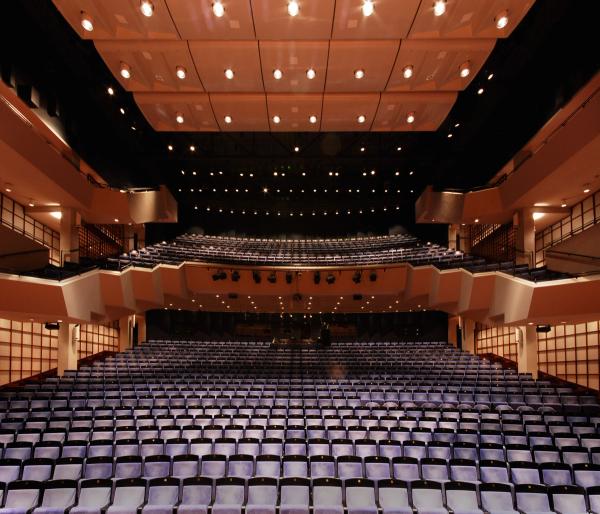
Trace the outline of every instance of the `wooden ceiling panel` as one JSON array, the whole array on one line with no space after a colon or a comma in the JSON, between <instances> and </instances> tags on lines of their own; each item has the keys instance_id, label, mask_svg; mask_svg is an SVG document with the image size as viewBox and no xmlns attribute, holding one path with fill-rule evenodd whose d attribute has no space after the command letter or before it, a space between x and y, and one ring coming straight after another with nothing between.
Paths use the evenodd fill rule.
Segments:
<instances>
[{"instance_id":1,"label":"wooden ceiling panel","mask_svg":"<svg viewBox=\"0 0 600 514\"><path fill-rule=\"evenodd\" d=\"M269 131L269 127L267 109L266 99L264 94L257 94L218 93L210 95L210 99L217 122L221 130L234 132L245 131L251 131L256 132ZM227 123L225 119L227 116L231 117L231 122Z\"/></svg>"},{"instance_id":2,"label":"wooden ceiling panel","mask_svg":"<svg viewBox=\"0 0 600 514\"><path fill-rule=\"evenodd\" d=\"M270 130L274 132L319 132L321 124L321 112L323 97L321 94L267 94L267 102ZM274 116L279 116L281 122L275 123L273 119ZM312 115L316 118L314 124L310 121Z\"/></svg>"},{"instance_id":3,"label":"wooden ceiling panel","mask_svg":"<svg viewBox=\"0 0 600 514\"><path fill-rule=\"evenodd\" d=\"M187 45L186 41L120 41L96 41L95 46L100 55L124 88L131 91L180 92L200 92L204 90L198 76ZM120 74L121 63L125 63L130 67L131 78L125 80ZM179 79L175 73L179 65L185 69L185 79Z\"/></svg>"},{"instance_id":4,"label":"wooden ceiling panel","mask_svg":"<svg viewBox=\"0 0 600 514\"><path fill-rule=\"evenodd\" d=\"M179 35L170 15L165 0L153 0L154 12L153 17L146 17L141 13L139 0L53 0L54 4L75 31L84 39L162 39L160 40L179 39ZM83 29L81 23L82 13L88 14L92 20L94 29L91 33Z\"/></svg>"},{"instance_id":5,"label":"wooden ceiling panel","mask_svg":"<svg viewBox=\"0 0 600 514\"><path fill-rule=\"evenodd\" d=\"M421 38L504 38L509 36L534 3L534 0L446 0L446 12L440 16L434 16L434 1L430 1L422 1L408 37L412 39ZM502 13L508 13L508 23L502 30L496 27L495 18Z\"/></svg>"},{"instance_id":6,"label":"wooden ceiling panel","mask_svg":"<svg viewBox=\"0 0 600 514\"><path fill-rule=\"evenodd\" d=\"M218 131L219 127L216 122L211 106L208 94L202 93L193 94L189 93L135 93L134 97L144 116L154 129L158 131L188 131L203 132ZM180 124L176 120L178 113L183 116L184 122Z\"/></svg>"},{"instance_id":7,"label":"wooden ceiling panel","mask_svg":"<svg viewBox=\"0 0 600 514\"><path fill-rule=\"evenodd\" d=\"M293 41L289 42L275 41L260 41L260 57L265 88L266 92L323 93L327 71L327 65L329 46L329 41ZM275 69L280 69L283 73L282 79L275 80L273 73ZM313 79L308 79L306 71L311 68L317 73Z\"/></svg>"},{"instance_id":8,"label":"wooden ceiling panel","mask_svg":"<svg viewBox=\"0 0 600 514\"><path fill-rule=\"evenodd\" d=\"M232 92L262 93L264 90L261 73L258 43L257 41L190 41L189 46L191 54L205 89L210 92L217 92L221 93ZM229 68L235 73L232 80L226 79L225 72Z\"/></svg>"},{"instance_id":9,"label":"wooden ceiling panel","mask_svg":"<svg viewBox=\"0 0 600 514\"><path fill-rule=\"evenodd\" d=\"M213 0L166 0L172 18L182 39L197 40L246 40L255 38L252 14L249 0L227 0L222 2L225 9L223 17L215 16L212 9Z\"/></svg>"},{"instance_id":10,"label":"wooden ceiling panel","mask_svg":"<svg viewBox=\"0 0 600 514\"><path fill-rule=\"evenodd\" d=\"M410 92L408 93L383 93L373 125L372 131L435 131L446 118L456 100L457 92ZM411 112L414 117L414 123L409 123L406 119Z\"/></svg>"},{"instance_id":11,"label":"wooden ceiling panel","mask_svg":"<svg viewBox=\"0 0 600 514\"><path fill-rule=\"evenodd\" d=\"M259 40L330 40L333 23L335 0L299 0L299 13L295 16L290 16L288 12L288 0L251 0L256 36Z\"/></svg>"},{"instance_id":12,"label":"wooden ceiling panel","mask_svg":"<svg viewBox=\"0 0 600 514\"><path fill-rule=\"evenodd\" d=\"M323 111L321 125L321 131L341 132L346 131L369 131L375 116L380 97L379 93L365 93L361 94L324 94ZM364 116L365 120L362 124L358 120L359 116Z\"/></svg>"},{"instance_id":13,"label":"wooden ceiling panel","mask_svg":"<svg viewBox=\"0 0 600 514\"><path fill-rule=\"evenodd\" d=\"M363 0L336 0L335 17L332 39L402 39L407 37L410 27L419 7L420 0L380 0L374 1L374 12L369 16L364 16L362 10Z\"/></svg>"},{"instance_id":14,"label":"wooden ceiling panel","mask_svg":"<svg viewBox=\"0 0 600 514\"><path fill-rule=\"evenodd\" d=\"M465 89L482 67L493 48L496 41L495 39L465 39L447 40L434 39L430 40L403 40L386 91L439 91L452 90L459 91ZM469 76L461 77L460 67L467 62L470 70ZM410 78L404 78L404 71L407 66L412 66L414 72Z\"/></svg>"},{"instance_id":15,"label":"wooden ceiling panel","mask_svg":"<svg viewBox=\"0 0 600 514\"><path fill-rule=\"evenodd\" d=\"M378 92L384 90L392 70L400 42L396 40L383 40L381 41L331 41L326 88L326 92ZM363 70L365 76L361 79L355 79L356 70Z\"/></svg>"}]
</instances>

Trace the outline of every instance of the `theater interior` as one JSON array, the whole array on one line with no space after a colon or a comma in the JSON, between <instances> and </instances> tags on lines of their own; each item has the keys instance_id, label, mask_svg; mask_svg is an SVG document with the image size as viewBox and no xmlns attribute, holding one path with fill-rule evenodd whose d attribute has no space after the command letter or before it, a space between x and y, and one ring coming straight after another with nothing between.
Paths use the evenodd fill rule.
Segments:
<instances>
[{"instance_id":1,"label":"theater interior","mask_svg":"<svg viewBox=\"0 0 600 514\"><path fill-rule=\"evenodd\" d=\"M0 24L0 514L600 514L600 60L597 25L600 2L580 0L4 0Z\"/></svg>"}]
</instances>

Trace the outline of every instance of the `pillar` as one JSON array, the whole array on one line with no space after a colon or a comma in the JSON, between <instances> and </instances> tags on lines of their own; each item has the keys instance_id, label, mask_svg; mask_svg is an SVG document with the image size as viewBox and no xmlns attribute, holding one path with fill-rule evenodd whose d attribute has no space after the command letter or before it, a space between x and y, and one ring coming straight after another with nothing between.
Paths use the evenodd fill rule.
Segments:
<instances>
[{"instance_id":1,"label":"pillar","mask_svg":"<svg viewBox=\"0 0 600 514\"><path fill-rule=\"evenodd\" d=\"M125 246L124 250L128 252L142 248L145 246L145 224L140 224L138 225L126 225L124 234L125 238Z\"/></svg>"},{"instance_id":2,"label":"pillar","mask_svg":"<svg viewBox=\"0 0 600 514\"><path fill-rule=\"evenodd\" d=\"M475 321L462 317L461 316L462 324L462 350L472 354L476 354L475 329Z\"/></svg>"},{"instance_id":3,"label":"pillar","mask_svg":"<svg viewBox=\"0 0 600 514\"><path fill-rule=\"evenodd\" d=\"M79 324L59 323L58 338L57 373L60 378L68 370L77 370L78 358L78 346L80 335L80 328Z\"/></svg>"},{"instance_id":4,"label":"pillar","mask_svg":"<svg viewBox=\"0 0 600 514\"><path fill-rule=\"evenodd\" d=\"M522 209L513 216L513 223L516 227L516 240L515 244L516 250L516 264L527 264L531 269L535 264L534 254L535 256L535 230L533 217L533 213L531 209Z\"/></svg>"},{"instance_id":5,"label":"pillar","mask_svg":"<svg viewBox=\"0 0 600 514\"><path fill-rule=\"evenodd\" d=\"M448 249L457 251L459 249L457 243L457 236L459 236L460 229L459 225L455 224L448 224Z\"/></svg>"},{"instance_id":6,"label":"pillar","mask_svg":"<svg viewBox=\"0 0 600 514\"><path fill-rule=\"evenodd\" d=\"M462 224L458 229L460 248L456 248L465 253L470 253L471 249L470 230L467 225Z\"/></svg>"},{"instance_id":7,"label":"pillar","mask_svg":"<svg viewBox=\"0 0 600 514\"><path fill-rule=\"evenodd\" d=\"M76 211L71 208L61 208L60 233L60 245L61 263L68 262L79 263L79 235L80 217Z\"/></svg>"},{"instance_id":8,"label":"pillar","mask_svg":"<svg viewBox=\"0 0 600 514\"><path fill-rule=\"evenodd\" d=\"M144 314L140 315L139 314L135 316L136 323L138 328L138 344L140 344L146 341L146 323L145 316Z\"/></svg>"},{"instance_id":9,"label":"pillar","mask_svg":"<svg viewBox=\"0 0 600 514\"><path fill-rule=\"evenodd\" d=\"M525 325L527 326L516 327L517 353L518 373L530 373L534 379L538 379L538 345L536 329L535 325Z\"/></svg>"},{"instance_id":10,"label":"pillar","mask_svg":"<svg viewBox=\"0 0 600 514\"><path fill-rule=\"evenodd\" d=\"M448 343L455 347L458 347L457 334L457 327L460 326L462 331L461 319L460 316L448 316Z\"/></svg>"},{"instance_id":11,"label":"pillar","mask_svg":"<svg viewBox=\"0 0 600 514\"><path fill-rule=\"evenodd\" d=\"M119 319L119 352L125 351L131 348L132 338L132 316L125 316Z\"/></svg>"}]
</instances>

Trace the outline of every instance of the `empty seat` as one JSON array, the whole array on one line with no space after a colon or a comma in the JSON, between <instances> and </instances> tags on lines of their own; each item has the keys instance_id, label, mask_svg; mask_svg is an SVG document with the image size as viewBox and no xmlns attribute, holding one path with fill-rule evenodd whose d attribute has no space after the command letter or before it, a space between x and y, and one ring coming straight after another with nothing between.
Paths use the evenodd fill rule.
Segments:
<instances>
[{"instance_id":1,"label":"empty seat","mask_svg":"<svg viewBox=\"0 0 600 514\"><path fill-rule=\"evenodd\" d=\"M149 481L148 487L147 500L142 509L142 514L172 514L175 506L178 502L179 498L179 480L175 478L170 478L165 477L161 478L155 478Z\"/></svg>"},{"instance_id":2,"label":"empty seat","mask_svg":"<svg viewBox=\"0 0 600 514\"><path fill-rule=\"evenodd\" d=\"M41 505L33 510L33 514L62 514L75 503L76 499L78 484L76 480L52 480L45 483L43 489L43 495Z\"/></svg>"},{"instance_id":3,"label":"empty seat","mask_svg":"<svg viewBox=\"0 0 600 514\"><path fill-rule=\"evenodd\" d=\"M457 482L449 482L444 485L447 507L455 514L483 514L479 506L477 495L476 485L472 483L456 481Z\"/></svg>"},{"instance_id":4,"label":"empty seat","mask_svg":"<svg viewBox=\"0 0 600 514\"><path fill-rule=\"evenodd\" d=\"M101 514L102 510L108 507L111 498L113 482L109 479L92 479L90 480L84 480L80 482L80 490L77 504L70 510L70 514Z\"/></svg>"}]
</instances>

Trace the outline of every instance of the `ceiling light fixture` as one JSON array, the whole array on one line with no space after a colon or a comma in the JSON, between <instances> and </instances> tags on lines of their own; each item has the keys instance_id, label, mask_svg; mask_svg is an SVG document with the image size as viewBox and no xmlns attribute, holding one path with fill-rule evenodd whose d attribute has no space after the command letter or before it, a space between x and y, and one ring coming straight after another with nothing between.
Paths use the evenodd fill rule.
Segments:
<instances>
[{"instance_id":1,"label":"ceiling light fixture","mask_svg":"<svg viewBox=\"0 0 600 514\"><path fill-rule=\"evenodd\" d=\"M479 88L477 92L478 95L482 95L484 91L484 89L483 88Z\"/></svg>"},{"instance_id":2,"label":"ceiling light fixture","mask_svg":"<svg viewBox=\"0 0 600 514\"><path fill-rule=\"evenodd\" d=\"M194 145L190 145L190 147L189 147L191 152L195 152L196 148Z\"/></svg>"},{"instance_id":3,"label":"ceiling light fixture","mask_svg":"<svg viewBox=\"0 0 600 514\"><path fill-rule=\"evenodd\" d=\"M467 61L462 64L461 65L459 69L460 76L461 78L465 78L469 76L470 74L470 61Z\"/></svg>"},{"instance_id":4,"label":"ceiling light fixture","mask_svg":"<svg viewBox=\"0 0 600 514\"><path fill-rule=\"evenodd\" d=\"M293 17L297 16L299 13L299 5L297 1L295 0L291 0L288 4L287 11L288 9L288 14Z\"/></svg>"},{"instance_id":5,"label":"ceiling light fixture","mask_svg":"<svg viewBox=\"0 0 600 514\"><path fill-rule=\"evenodd\" d=\"M490 73L487 78L488 81L492 80L494 76L494 74L492 73Z\"/></svg>"},{"instance_id":6,"label":"ceiling light fixture","mask_svg":"<svg viewBox=\"0 0 600 514\"><path fill-rule=\"evenodd\" d=\"M412 77L413 73L413 67L412 65L408 65L403 68L403 77L406 79L408 79Z\"/></svg>"},{"instance_id":7,"label":"ceiling light fixture","mask_svg":"<svg viewBox=\"0 0 600 514\"><path fill-rule=\"evenodd\" d=\"M181 113L177 113L176 116L176 122L179 124L183 124L184 122L184 117Z\"/></svg>"},{"instance_id":8,"label":"ceiling light fixture","mask_svg":"<svg viewBox=\"0 0 600 514\"><path fill-rule=\"evenodd\" d=\"M279 124L281 120L280 116L276 115L274 115L272 119L275 124Z\"/></svg>"},{"instance_id":9,"label":"ceiling light fixture","mask_svg":"<svg viewBox=\"0 0 600 514\"><path fill-rule=\"evenodd\" d=\"M533 220L536 221L544 217L545 215L545 213L539 212L533 212L532 215Z\"/></svg>"},{"instance_id":10,"label":"ceiling light fixture","mask_svg":"<svg viewBox=\"0 0 600 514\"><path fill-rule=\"evenodd\" d=\"M312 114L309 118L309 122L312 124L315 124L317 121L317 116L313 115Z\"/></svg>"},{"instance_id":11,"label":"ceiling light fixture","mask_svg":"<svg viewBox=\"0 0 600 514\"><path fill-rule=\"evenodd\" d=\"M299 146L295 146L294 149L294 150L297 154L300 150Z\"/></svg>"},{"instance_id":12,"label":"ceiling light fixture","mask_svg":"<svg viewBox=\"0 0 600 514\"><path fill-rule=\"evenodd\" d=\"M561 207L563 208L567 207L567 205L566 200L562 200Z\"/></svg>"},{"instance_id":13,"label":"ceiling light fixture","mask_svg":"<svg viewBox=\"0 0 600 514\"><path fill-rule=\"evenodd\" d=\"M583 193L587 194L588 193L590 192L590 188L589 187L585 187L585 190L584 188Z\"/></svg>"},{"instance_id":14,"label":"ceiling light fixture","mask_svg":"<svg viewBox=\"0 0 600 514\"><path fill-rule=\"evenodd\" d=\"M364 70L362 69L358 69L354 71L354 76L355 78L360 80L360 79L364 78L365 74Z\"/></svg>"},{"instance_id":15,"label":"ceiling light fixture","mask_svg":"<svg viewBox=\"0 0 600 514\"><path fill-rule=\"evenodd\" d=\"M53 211L49 214L54 218L58 220L61 220L62 218L62 212L60 211Z\"/></svg>"},{"instance_id":16,"label":"ceiling light fixture","mask_svg":"<svg viewBox=\"0 0 600 514\"><path fill-rule=\"evenodd\" d=\"M363 123L366 121L366 117L363 115L359 115L357 118L358 123L362 124Z\"/></svg>"},{"instance_id":17,"label":"ceiling light fixture","mask_svg":"<svg viewBox=\"0 0 600 514\"><path fill-rule=\"evenodd\" d=\"M276 69L273 71L273 75L276 80L280 80L282 78L283 74L283 73L280 69Z\"/></svg>"},{"instance_id":18,"label":"ceiling light fixture","mask_svg":"<svg viewBox=\"0 0 600 514\"><path fill-rule=\"evenodd\" d=\"M212 8L213 12L215 16L219 18L224 16L225 10L223 5L221 1L217 0L213 3Z\"/></svg>"},{"instance_id":19,"label":"ceiling light fixture","mask_svg":"<svg viewBox=\"0 0 600 514\"><path fill-rule=\"evenodd\" d=\"M311 80L315 78L316 76L316 72L313 68L310 68L306 71L306 75L309 80Z\"/></svg>"},{"instance_id":20,"label":"ceiling light fixture","mask_svg":"<svg viewBox=\"0 0 600 514\"><path fill-rule=\"evenodd\" d=\"M130 66L126 63L121 61L120 66L120 74L123 78L128 79L131 77L131 70Z\"/></svg>"},{"instance_id":21,"label":"ceiling light fixture","mask_svg":"<svg viewBox=\"0 0 600 514\"><path fill-rule=\"evenodd\" d=\"M407 114L406 121L409 125L410 124L414 123L415 119L415 114L414 112L410 112Z\"/></svg>"},{"instance_id":22,"label":"ceiling light fixture","mask_svg":"<svg viewBox=\"0 0 600 514\"><path fill-rule=\"evenodd\" d=\"M168 148L169 151L173 151L174 148L173 145L169 144L167 148Z\"/></svg>"},{"instance_id":23,"label":"ceiling light fixture","mask_svg":"<svg viewBox=\"0 0 600 514\"><path fill-rule=\"evenodd\" d=\"M234 71L231 69L229 68L224 71L225 76L228 80L232 80L234 77Z\"/></svg>"},{"instance_id":24,"label":"ceiling light fixture","mask_svg":"<svg viewBox=\"0 0 600 514\"><path fill-rule=\"evenodd\" d=\"M111 96L115 95L114 94L114 89L112 87L108 87L107 90L108 94Z\"/></svg>"},{"instance_id":25,"label":"ceiling light fixture","mask_svg":"<svg viewBox=\"0 0 600 514\"><path fill-rule=\"evenodd\" d=\"M232 117L230 115L226 115L224 118L225 123L230 124L232 123Z\"/></svg>"},{"instance_id":26,"label":"ceiling light fixture","mask_svg":"<svg viewBox=\"0 0 600 514\"><path fill-rule=\"evenodd\" d=\"M446 11L446 0L436 0L434 3L433 12L434 10L434 15L438 17L443 15Z\"/></svg>"},{"instance_id":27,"label":"ceiling light fixture","mask_svg":"<svg viewBox=\"0 0 600 514\"><path fill-rule=\"evenodd\" d=\"M364 0L362 7L362 11L364 16L367 17L371 16L374 12L374 5L373 0Z\"/></svg>"},{"instance_id":28,"label":"ceiling light fixture","mask_svg":"<svg viewBox=\"0 0 600 514\"><path fill-rule=\"evenodd\" d=\"M88 14L82 10L81 15L81 25L84 30L88 32L92 32L94 30L94 26L92 17Z\"/></svg>"},{"instance_id":29,"label":"ceiling light fixture","mask_svg":"<svg viewBox=\"0 0 600 514\"><path fill-rule=\"evenodd\" d=\"M186 78L186 73L187 75L186 68L182 66L177 66L176 69L176 76L180 79L182 80Z\"/></svg>"},{"instance_id":30,"label":"ceiling light fixture","mask_svg":"<svg viewBox=\"0 0 600 514\"><path fill-rule=\"evenodd\" d=\"M140 3L140 10L143 15L147 17L151 17L153 15L154 11L154 6L151 0L142 0Z\"/></svg>"},{"instance_id":31,"label":"ceiling light fixture","mask_svg":"<svg viewBox=\"0 0 600 514\"><path fill-rule=\"evenodd\" d=\"M505 10L499 13L495 18L495 20L496 28L500 30L506 27L509 21L508 14L509 13Z\"/></svg>"}]
</instances>

